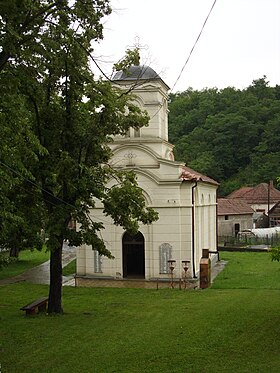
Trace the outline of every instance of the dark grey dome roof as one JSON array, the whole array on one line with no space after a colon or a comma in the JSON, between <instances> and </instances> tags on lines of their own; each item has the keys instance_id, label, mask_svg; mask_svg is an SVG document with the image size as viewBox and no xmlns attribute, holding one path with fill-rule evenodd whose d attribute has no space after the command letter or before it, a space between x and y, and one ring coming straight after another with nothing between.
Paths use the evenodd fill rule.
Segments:
<instances>
[{"instance_id":1,"label":"dark grey dome roof","mask_svg":"<svg viewBox=\"0 0 280 373\"><path fill-rule=\"evenodd\" d=\"M126 71L119 71L114 75L112 80L138 80L157 79L161 79L160 77L151 67L143 65L140 65L136 66L132 66Z\"/></svg>"}]
</instances>

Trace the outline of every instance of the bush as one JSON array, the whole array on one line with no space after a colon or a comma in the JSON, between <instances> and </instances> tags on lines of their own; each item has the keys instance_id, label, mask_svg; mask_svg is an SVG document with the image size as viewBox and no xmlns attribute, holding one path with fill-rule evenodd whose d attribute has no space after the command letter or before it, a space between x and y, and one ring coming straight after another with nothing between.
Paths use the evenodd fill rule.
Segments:
<instances>
[{"instance_id":1,"label":"bush","mask_svg":"<svg viewBox=\"0 0 280 373\"><path fill-rule=\"evenodd\" d=\"M273 247L269 250L270 252L272 261L278 261L279 263L280 259L280 246L276 246L278 247Z\"/></svg>"},{"instance_id":2,"label":"bush","mask_svg":"<svg viewBox=\"0 0 280 373\"><path fill-rule=\"evenodd\" d=\"M18 260L18 258L12 257L9 256L9 252L0 252L0 270L4 269L3 268L8 266L9 264Z\"/></svg>"}]
</instances>

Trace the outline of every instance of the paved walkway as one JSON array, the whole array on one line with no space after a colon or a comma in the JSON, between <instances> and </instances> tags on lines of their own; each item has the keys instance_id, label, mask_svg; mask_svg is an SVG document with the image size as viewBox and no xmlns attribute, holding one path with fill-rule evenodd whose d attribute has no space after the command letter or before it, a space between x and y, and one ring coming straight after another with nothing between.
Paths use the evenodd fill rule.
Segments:
<instances>
[{"instance_id":1,"label":"paved walkway","mask_svg":"<svg viewBox=\"0 0 280 373\"><path fill-rule=\"evenodd\" d=\"M74 276L63 276L63 286L76 286L76 285L96 287L110 287L133 288L165 288L170 287L170 281L152 281L120 279L121 280L101 279L82 279L81 282L78 278L75 280ZM48 261L17 276L1 280L0 281L0 285L5 285L24 281L39 284L49 284L50 280L50 261ZM76 247L70 247L65 243L62 253L62 266L65 266L76 258ZM212 282L216 277L224 268L227 262L223 261L218 261L212 268L211 278ZM199 279L186 282L186 289L193 289L199 287ZM178 281L173 284L176 289L180 286L183 290L185 286L183 282L181 282L181 286Z\"/></svg>"},{"instance_id":2,"label":"paved walkway","mask_svg":"<svg viewBox=\"0 0 280 373\"><path fill-rule=\"evenodd\" d=\"M40 265L30 269L23 273L19 275L6 279L0 280L0 285L4 285L14 283L25 281L37 284L49 284L50 280L50 259ZM62 266L65 267L69 263L76 258L76 247L70 247L66 244L64 244L62 254ZM63 276L63 285L65 284L74 286L75 284L73 276Z\"/></svg>"}]
</instances>

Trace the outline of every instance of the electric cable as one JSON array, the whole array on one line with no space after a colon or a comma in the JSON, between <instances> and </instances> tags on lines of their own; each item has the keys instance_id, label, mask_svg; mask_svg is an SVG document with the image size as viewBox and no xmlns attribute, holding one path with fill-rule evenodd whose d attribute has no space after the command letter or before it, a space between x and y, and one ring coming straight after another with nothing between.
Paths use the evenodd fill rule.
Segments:
<instances>
[{"instance_id":1,"label":"electric cable","mask_svg":"<svg viewBox=\"0 0 280 373\"><path fill-rule=\"evenodd\" d=\"M181 70L178 77L177 78L170 92L171 94L179 79L180 79L183 72L190 59L191 56L202 34L204 28L208 20L213 9L215 5L217 0L214 0L214 1L203 24L201 29L195 42L190 52L188 57Z\"/></svg>"}]
</instances>

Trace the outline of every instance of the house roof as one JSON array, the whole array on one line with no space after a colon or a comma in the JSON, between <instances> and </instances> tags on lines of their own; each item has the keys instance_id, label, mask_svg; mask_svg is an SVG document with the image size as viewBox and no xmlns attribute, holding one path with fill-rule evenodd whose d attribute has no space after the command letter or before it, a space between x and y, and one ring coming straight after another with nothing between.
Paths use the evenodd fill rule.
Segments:
<instances>
[{"instance_id":1,"label":"house roof","mask_svg":"<svg viewBox=\"0 0 280 373\"><path fill-rule=\"evenodd\" d=\"M243 198L243 197L245 194L253 189L253 187L243 187L239 189L232 192L227 198Z\"/></svg>"},{"instance_id":2,"label":"house roof","mask_svg":"<svg viewBox=\"0 0 280 373\"><path fill-rule=\"evenodd\" d=\"M253 215L254 211L247 203L242 200L234 199L218 198L218 216L225 215L241 215L248 214Z\"/></svg>"},{"instance_id":3,"label":"house roof","mask_svg":"<svg viewBox=\"0 0 280 373\"><path fill-rule=\"evenodd\" d=\"M244 187L237 190L230 194L227 198L232 199L242 199L246 201L247 203L252 204L264 204L268 203L268 197L269 195L270 202L273 203L277 203L280 199L280 191L275 188L267 183L261 183L254 187Z\"/></svg>"},{"instance_id":4,"label":"house roof","mask_svg":"<svg viewBox=\"0 0 280 373\"><path fill-rule=\"evenodd\" d=\"M181 179L185 181L200 181L216 185L219 185L219 183L212 179L184 165L183 170L181 175Z\"/></svg>"}]
</instances>

